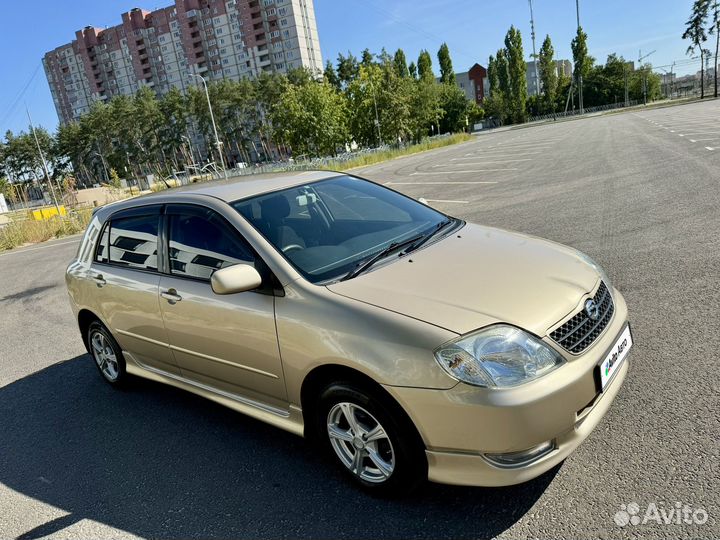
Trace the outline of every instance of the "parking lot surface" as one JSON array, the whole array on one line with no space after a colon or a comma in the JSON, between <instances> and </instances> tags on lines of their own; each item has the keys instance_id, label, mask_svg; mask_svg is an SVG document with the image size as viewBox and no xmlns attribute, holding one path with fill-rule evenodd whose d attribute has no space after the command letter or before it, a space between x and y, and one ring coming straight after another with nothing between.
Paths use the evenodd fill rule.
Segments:
<instances>
[{"instance_id":1,"label":"parking lot surface","mask_svg":"<svg viewBox=\"0 0 720 540\"><path fill-rule=\"evenodd\" d=\"M603 265L628 302L635 341L628 378L610 412L582 446L561 466L527 484L504 488L461 488L431 485L406 499L394 501L373 498L354 489L303 440L174 389L143 381L127 391L116 392L101 380L82 346L66 297L62 274L79 241L73 237L0 255L0 537L39 538L141 537L166 538L528 538L707 538L720 536L720 377L718 366L720 336L720 101L626 113L479 135L470 142L377 165L357 172L466 220L516 230L561 242L585 251ZM695 512L691 523L662 522L677 505Z\"/></svg>"}]
</instances>

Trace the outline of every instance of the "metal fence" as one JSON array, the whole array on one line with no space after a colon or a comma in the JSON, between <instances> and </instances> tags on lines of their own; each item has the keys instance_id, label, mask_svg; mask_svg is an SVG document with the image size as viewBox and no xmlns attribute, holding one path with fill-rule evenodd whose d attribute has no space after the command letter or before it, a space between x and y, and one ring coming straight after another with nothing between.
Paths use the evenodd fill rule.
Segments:
<instances>
[{"instance_id":1,"label":"metal fence","mask_svg":"<svg viewBox=\"0 0 720 540\"><path fill-rule=\"evenodd\" d=\"M531 117L527 122L533 122L551 120L581 115L581 114L590 114L612 110L635 106L641 103L635 99L627 103L623 102L585 108L583 113L581 113L579 109L571 110L565 112L548 114Z\"/></svg>"}]
</instances>

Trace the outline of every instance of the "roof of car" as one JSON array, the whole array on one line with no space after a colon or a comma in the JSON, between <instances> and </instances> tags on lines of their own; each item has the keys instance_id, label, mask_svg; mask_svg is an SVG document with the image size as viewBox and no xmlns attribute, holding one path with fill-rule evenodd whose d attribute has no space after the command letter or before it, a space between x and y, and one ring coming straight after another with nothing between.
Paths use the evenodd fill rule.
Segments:
<instances>
[{"instance_id":1,"label":"roof of car","mask_svg":"<svg viewBox=\"0 0 720 540\"><path fill-rule=\"evenodd\" d=\"M228 202L282 189L339 176L341 173L330 171L296 171L292 172L271 173L252 175L248 175L212 182L192 184L167 191L161 191L160 193L178 195L176 194L188 193L212 196Z\"/></svg>"}]
</instances>

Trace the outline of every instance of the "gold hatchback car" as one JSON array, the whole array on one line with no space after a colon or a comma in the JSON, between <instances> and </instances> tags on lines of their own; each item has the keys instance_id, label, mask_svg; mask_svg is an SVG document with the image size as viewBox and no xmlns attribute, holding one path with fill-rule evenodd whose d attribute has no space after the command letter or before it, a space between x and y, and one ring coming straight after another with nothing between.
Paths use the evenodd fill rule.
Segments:
<instances>
[{"instance_id":1,"label":"gold hatchback car","mask_svg":"<svg viewBox=\"0 0 720 540\"><path fill-rule=\"evenodd\" d=\"M462 221L376 183L343 173L303 172L192 186L109 205L97 211L66 274L70 299L85 344L106 382L120 386L132 374L183 388L288 431L315 439L352 478L366 488L384 491L406 491L425 479L450 484L494 486L526 482L560 463L584 440L610 407L628 371L627 355L632 345L626 302L597 264L578 251L552 242Z\"/></svg>"}]
</instances>

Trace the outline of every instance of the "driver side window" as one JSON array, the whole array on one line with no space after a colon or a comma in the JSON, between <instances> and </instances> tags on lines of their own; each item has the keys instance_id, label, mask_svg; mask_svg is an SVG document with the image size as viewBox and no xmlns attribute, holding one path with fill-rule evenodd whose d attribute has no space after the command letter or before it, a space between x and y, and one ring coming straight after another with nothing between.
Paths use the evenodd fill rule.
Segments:
<instances>
[{"instance_id":1,"label":"driver side window","mask_svg":"<svg viewBox=\"0 0 720 540\"><path fill-rule=\"evenodd\" d=\"M176 276L208 280L216 270L241 263L254 264L255 258L252 250L236 230L214 211L197 207L183 211L176 208L168 212L168 229L170 273Z\"/></svg>"}]
</instances>

